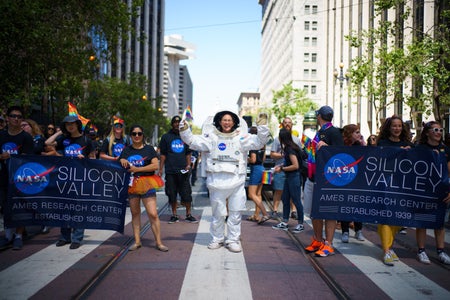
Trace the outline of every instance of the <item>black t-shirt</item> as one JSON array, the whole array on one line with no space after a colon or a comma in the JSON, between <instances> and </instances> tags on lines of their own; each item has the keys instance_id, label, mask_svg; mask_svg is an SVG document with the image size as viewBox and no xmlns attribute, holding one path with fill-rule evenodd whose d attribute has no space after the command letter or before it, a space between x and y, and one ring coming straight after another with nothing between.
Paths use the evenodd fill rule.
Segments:
<instances>
[{"instance_id":1,"label":"black t-shirt","mask_svg":"<svg viewBox=\"0 0 450 300\"><path fill-rule=\"evenodd\" d=\"M413 148L414 144L408 141L402 141L396 142L389 139L380 139L377 144L377 146L384 146L401 147L405 147L409 146Z\"/></svg>"},{"instance_id":2,"label":"black t-shirt","mask_svg":"<svg viewBox=\"0 0 450 300\"><path fill-rule=\"evenodd\" d=\"M320 129L318 133L320 141L324 141L326 143L330 146L340 146L344 145L342 134L339 128L333 126L324 130Z\"/></svg>"},{"instance_id":3,"label":"black t-shirt","mask_svg":"<svg viewBox=\"0 0 450 300\"><path fill-rule=\"evenodd\" d=\"M256 155L256 159L255 163L249 163L249 165L262 165L264 160L265 150L266 149L262 149L258 150L251 150L249 151L249 155L250 157L252 153L255 153Z\"/></svg>"},{"instance_id":4,"label":"black t-shirt","mask_svg":"<svg viewBox=\"0 0 450 300\"><path fill-rule=\"evenodd\" d=\"M22 131L16 135L10 135L7 130L0 130L0 151L3 153L7 152L11 155L28 154L33 154L33 139L31 135L24 131ZM8 185L8 175L6 161L4 160L0 160L0 186L5 187Z\"/></svg>"},{"instance_id":5,"label":"black t-shirt","mask_svg":"<svg viewBox=\"0 0 450 300\"><path fill-rule=\"evenodd\" d=\"M42 135L37 135L33 137L34 147L33 153L37 155L40 155L44 150L45 141Z\"/></svg>"},{"instance_id":6,"label":"black t-shirt","mask_svg":"<svg viewBox=\"0 0 450 300\"><path fill-rule=\"evenodd\" d=\"M124 158L134 166L139 167L145 166L150 164L153 158L157 157L157 154L153 147L148 145L144 145L144 147L140 149L136 149L131 145L125 148L120 155L120 159ZM156 172L152 171L153 172L138 172L133 175L135 176L139 176L152 175Z\"/></svg>"},{"instance_id":7,"label":"black t-shirt","mask_svg":"<svg viewBox=\"0 0 450 300\"><path fill-rule=\"evenodd\" d=\"M434 150L445 155L447 164L450 160L450 148L445 145L441 143L439 144L440 145L434 146L427 143L425 144L420 144L416 146L419 148L425 148L430 150Z\"/></svg>"},{"instance_id":8,"label":"black t-shirt","mask_svg":"<svg viewBox=\"0 0 450 300\"><path fill-rule=\"evenodd\" d=\"M302 162L302 150L297 151L290 147L286 147L285 149L284 147L284 159L285 161L284 166L286 167L292 165L292 162L290 158L290 155L295 155L297 158L299 169L290 171L282 170L286 173L298 172L301 166Z\"/></svg>"},{"instance_id":9,"label":"black t-shirt","mask_svg":"<svg viewBox=\"0 0 450 300\"><path fill-rule=\"evenodd\" d=\"M185 169L187 164L186 157L188 155L192 152L191 151L187 144L184 143L181 138L180 135L172 130L171 130L162 136L159 145L160 153L166 157L164 164L166 174L176 174L180 173L180 170Z\"/></svg>"},{"instance_id":10,"label":"black t-shirt","mask_svg":"<svg viewBox=\"0 0 450 300\"><path fill-rule=\"evenodd\" d=\"M57 141L56 150L62 150L62 154L67 157L71 157L76 158L80 153L85 157L83 158L88 158L89 154L94 150L92 145L92 141L84 135L74 138L62 135L57 138L56 143Z\"/></svg>"},{"instance_id":11,"label":"black t-shirt","mask_svg":"<svg viewBox=\"0 0 450 300\"><path fill-rule=\"evenodd\" d=\"M115 138L111 146L111 149L109 149L110 138L109 137L103 140L102 147L101 146L100 152L102 152L113 157L119 157L124 148L130 144L129 140L127 136L123 137L125 138Z\"/></svg>"}]
</instances>

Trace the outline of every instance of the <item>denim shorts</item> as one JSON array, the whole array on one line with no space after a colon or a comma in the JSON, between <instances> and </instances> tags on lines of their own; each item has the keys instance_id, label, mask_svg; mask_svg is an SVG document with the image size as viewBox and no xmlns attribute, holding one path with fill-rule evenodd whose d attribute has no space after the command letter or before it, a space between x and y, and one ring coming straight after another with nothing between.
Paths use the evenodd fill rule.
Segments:
<instances>
[{"instance_id":1,"label":"denim shorts","mask_svg":"<svg viewBox=\"0 0 450 300\"><path fill-rule=\"evenodd\" d=\"M273 177L272 186L273 190L281 190L281 192L284 188L285 177L285 173L284 172L280 172L278 173L274 173Z\"/></svg>"},{"instance_id":2,"label":"denim shorts","mask_svg":"<svg viewBox=\"0 0 450 300\"><path fill-rule=\"evenodd\" d=\"M263 165L250 165L250 170L249 185L258 185L262 183L262 177L264 170L265 170Z\"/></svg>"}]
</instances>

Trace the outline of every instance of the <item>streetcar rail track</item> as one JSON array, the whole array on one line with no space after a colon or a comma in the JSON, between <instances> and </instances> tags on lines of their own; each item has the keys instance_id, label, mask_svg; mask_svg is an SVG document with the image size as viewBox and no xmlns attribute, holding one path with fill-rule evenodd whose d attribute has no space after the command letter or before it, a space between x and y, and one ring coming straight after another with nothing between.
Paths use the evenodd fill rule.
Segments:
<instances>
[{"instance_id":1,"label":"streetcar rail track","mask_svg":"<svg viewBox=\"0 0 450 300\"><path fill-rule=\"evenodd\" d=\"M134 236L130 236L123 244L119 250L95 273L88 282L83 285L83 287L70 299L86 299L95 289L98 285L108 274L115 266L118 263L128 254L129 250L128 250L134 240ZM148 221L141 227L140 236L142 237L151 227L150 221ZM167 201L161 208L158 212L158 216L161 216L167 209L168 211L169 204Z\"/></svg>"}]
</instances>

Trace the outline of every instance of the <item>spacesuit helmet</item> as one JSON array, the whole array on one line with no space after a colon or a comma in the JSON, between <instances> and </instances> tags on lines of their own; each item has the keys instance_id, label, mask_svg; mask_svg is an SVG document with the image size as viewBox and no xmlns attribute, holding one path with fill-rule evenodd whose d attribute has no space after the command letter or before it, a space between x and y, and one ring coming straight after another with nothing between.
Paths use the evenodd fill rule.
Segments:
<instances>
[{"instance_id":1,"label":"spacesuit helmet","mask_svg":"<svg viewBox=\"0 0 450 300\"><path fill-rule=\"evenodd\" d=\"M220 122L224 115L229 115L232 117L234 124L233 128L232 126L232 131L236 130L240 125L240 120L237 114L227 110L226 110L216 113L213 119L213 124L217 129L217 130L221 131L221 127Z\"/></svg>"}]
</instances>

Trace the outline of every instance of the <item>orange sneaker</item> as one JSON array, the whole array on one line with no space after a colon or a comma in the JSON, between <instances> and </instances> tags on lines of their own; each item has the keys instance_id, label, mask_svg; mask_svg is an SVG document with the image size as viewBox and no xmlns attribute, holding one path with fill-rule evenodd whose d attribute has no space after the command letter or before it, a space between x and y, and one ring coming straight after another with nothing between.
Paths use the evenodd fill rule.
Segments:
<instances>
[{"instance_id":1,"label":"orange sneaker","mask_svg":"<svg viewBox=\"0 0 450 300\"><path fill-rule=\"evenodd\" d=\"M317 241L313 236L312 238L312 242L309 246L305 247L305 251L310 252L314 252L318 250L322 247L323 243L321 241Z\"/></svg>"},{"instance_id":2,"label":"orange sneaker","mask_svg":"<svg viewBox=\"0 0 450 300\"><path fill-rule=\"evenodd\" d=\"M333 247L327 244L329 243L326 242L324 243L323 243L321 248L317 251L315 253L316 256L325 257L329 256L330 255L334 255L335 253Z\"/></svg>"}]
</instances>

